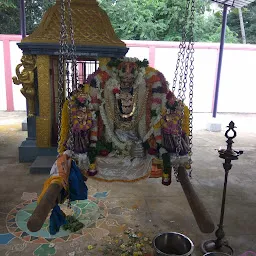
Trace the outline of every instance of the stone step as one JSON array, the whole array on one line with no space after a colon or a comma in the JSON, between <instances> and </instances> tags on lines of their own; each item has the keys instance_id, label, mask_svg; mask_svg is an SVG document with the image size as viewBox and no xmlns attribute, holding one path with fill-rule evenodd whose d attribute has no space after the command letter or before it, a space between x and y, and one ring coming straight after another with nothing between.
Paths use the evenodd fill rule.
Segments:
<instances>
[{"instance_id":1,"label":"stone step","mask_svg":"<svg viewBox=\"0 0 256 256\"><path fill-rule=\"evenodd\" d=\"M28 130L27 127L27 119L25 119L22 123L22 131L27 131Z\"/></svg>"},{"instance_id":2,"label":"stone step","mask_svg":"<svg viewBox=\"0 0 256 256\"><path fill-rule=\"evenodd\" d=\"M50 171L53 165L56 160L56 156L38 156L32 164L30 168L30 173L37 174L50 174Z\"/></svg>"}]
</instances>

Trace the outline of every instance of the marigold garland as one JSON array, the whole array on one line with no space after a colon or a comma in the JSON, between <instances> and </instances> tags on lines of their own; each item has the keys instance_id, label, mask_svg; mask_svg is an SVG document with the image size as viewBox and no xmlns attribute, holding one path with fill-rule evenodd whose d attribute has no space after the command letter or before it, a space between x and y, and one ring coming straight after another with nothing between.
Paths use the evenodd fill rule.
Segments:
<instances>
[{"instance_id":1,"label":"marigold garland","mask_svg":"<svg viewBox=\"0 0 256 256\"><path fill-rule=\"evenodd\" d=\"M161 81L160 77L158 76L156 75L158 74L155 74L152 76L148 79L147 78L147 83L152 83L153 85L153 83Z\"/></svg>"},{"instance_id":2,"label":"marigold garland","mask_svg":"<svg viewBox=\"0 0 256 256\"><path fill-rule=\"evenodd\" d=\"M72 107L72 114L73 126L72 128L73 132L77 133L78 132L83 131L87 131L91 128L93 123L92 122L92 114L91 112L87 113L87 115L86 124L83 124L79 123L78 117L77 114L77 109L75 108L73 109Z\"/></svg>"},{"instance_id":3,"label":"marigold garland","mask_svg":"<svg viewBox=\"0 0 256 256\"><path fill-rule=\"evenodd\" d=\"M147 67L145 73L147 77L149 74L149 73L154 72L154 73L158 71L152 67Z\"/></svg>"},{"instance_id":4,"label":"marigold garland","mask_svg":"<svg viewBox=\"0 0 256 256\"><path fill-rule=\"evenodd\" d=\"M107 67L108 62L112 59L110 58L99 58L99 67L100 69L105 70Z\"/></svg>"}]
</instances>

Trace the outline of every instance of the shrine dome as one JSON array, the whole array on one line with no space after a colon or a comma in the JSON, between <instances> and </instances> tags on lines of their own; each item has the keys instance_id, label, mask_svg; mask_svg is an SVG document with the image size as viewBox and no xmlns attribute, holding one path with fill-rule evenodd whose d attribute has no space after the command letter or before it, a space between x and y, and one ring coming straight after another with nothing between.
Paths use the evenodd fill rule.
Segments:
<instances>
[{"instance_id":1,"label":"shrine dome","mask_svg":"<svg viewBox=\"0 0 256 256\"><path fill-rule=\"evenodd\" d=\"M74 38L78 56L94 53L95 57L121 57L125 55L128 50L125 43L119 39L115 33L108 16L105 11L100 8L96 0L71 0L71 10L74 32ZM39 25L35 30L35 31L21 41L19 47L23 50L24 54L42 54L57 55L58 53L60 33L61 15L61 7L60 0L56 0L56 4L48 9ZM69 32L68 11L66 11L66 17L67 33L69 36Z\"/></svg>"}]
</instances>

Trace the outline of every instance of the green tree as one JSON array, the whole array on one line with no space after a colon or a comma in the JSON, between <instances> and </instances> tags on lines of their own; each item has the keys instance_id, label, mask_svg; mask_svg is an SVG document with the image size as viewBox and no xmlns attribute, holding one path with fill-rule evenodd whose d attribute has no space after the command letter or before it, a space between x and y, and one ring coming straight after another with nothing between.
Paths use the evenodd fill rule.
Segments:
<instances>
[{"instance_id":1,"label":"green tree","mask_svg":"<svg viewBox=\"0 0 256 256\"><path fill-rule=\"evenodd\" d=\"M176 41L180 41L184 24L185 20L186 0L98 0L102 8L106 11L119 38L131 40L153 40ZM210 42L218 42L220 37L221 25L221 11L213 14L209 12L210 8L210 1L200 0L195 0L196 6L194 31L195 41ZM5 34L20 34L19 0L0 1L0 33ZM49 7L55 3L55 0L25 0L26 20L26 24L27 34L32 33L39 24L42 18L44 13ZM238 41L236 34L238 30L232 27L227 29L226 42L234 43ZM252 23L251 28L254 27ZM206 14L208 10L208 16Z\"/></svg>"},{"instance_id":2,"label":"green tree","mask_svg":"<svg viewBox=\"0 0 256 256\"><path fill-rule=\"evenodd\" d=\"M17 2L19 1L12 0L8 0L6 1L1 1L0 4L0 34L19 34L20 29L19 7L18 9Z\"/></svg>"},{"instance_id":3,"label":"green tree","mask_svg":"<svg viewBox=\"0 0 256 256\"><path fill-rule=\"evenodd\" d=\"M181 34L184 22L186 2L187 1L173 0L118 0L114 1L110 0L99 0L100 6L106 11L110 18L112 24L118 36L123 39L146 40L181 40ZM196 15L202 15L204 12L208 4L202 0L197 0L197 8Z\"/></svg>"},{"instance_id":4,"label":"green tree","mask_svg":"<svg viewBox=\"0 0 256 256\"><path fill-rule=\"evenodd\" d=\"M20 25L19 0L8 0L6 1L1 1L0 6L0 34L20 34ZM31 34L39 24L45 12L49 7L55 3L55 0L45 0L41 1L35 0L26 0L25 2L26 20L26 24L27 34Z\"/></svg>"},{"instance_id":5,"label":"green tree","mask_svg":"<svg viewBox=\"0 0 256 256\"><path fill-rule=\"evenodd\" d=\"M55 0L39 0L41 1L35 0L26 0L25 2L26 20L27 26L26 24L27 34L31 34L36 28L39 25L46 10L50 7L55 3Z\"/></svg>"},{"instance_id":6,"label":"green tree","mask_svg":"<svg viewBox=\"0 0 256 256\"><path fill-rule=\"evenodd\" d=\"M102 8L106 11L109 16L114 29L119 37L119 38L129 40L153 40L176 41L182 40L181 39L182 32L185 21L186 1L174 0L98 0ZM221 12L219 12L206 16L206 11L210 11L210 2L203 0L195 0L195 20L194 31L195 41L212 42L218 42L220 37L221 25ZM235 34L229 29L227 29L226 43L227 42L233 43L238 41ZM185 22L189 24L189 20Z\"/></svg>"},{"instance_id":7,"label":"green tree","mask_svg":"<svg viewBox=\"0 0 256 256\"><path fill-rule=\"evenodd\" d=\"M222 23L222 11L218 11L211 15L206 17L201 16L197 17L196 18L194 33L195 35L195 41L208 42L220 42ZM238 43L237 34L234 32L227 26L226 31L225 42L230 43Z\"/></svg>"},{"instance_id":8,"label":"green tree","mask_svg":"<svg viewBox=\"0 0 256 256\"><path fill-rule=\"evenodd\" d=\"M255 44L256 42L256 2L250 3L247 7L242 9L244 22L245 28L246 39L247 43ZM232 31L234 31L237 35L239 42L242 42L242 38L240 26L239 16L238 9L234 8L235 9L232 9L228 15L228 25Z\"/></svg>"}]
</instances>

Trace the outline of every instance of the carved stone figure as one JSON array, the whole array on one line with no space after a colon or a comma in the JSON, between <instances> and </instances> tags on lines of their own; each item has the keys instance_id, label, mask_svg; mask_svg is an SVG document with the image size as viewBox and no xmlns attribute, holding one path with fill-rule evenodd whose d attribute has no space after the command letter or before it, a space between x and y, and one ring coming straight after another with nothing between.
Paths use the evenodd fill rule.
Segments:
<instances>
[{"instance_id":1,"label":"carved stone figure","mask_svg":"<svg viewBox=\"0 0 256 256\"><path fill-rule=\"evenodd\" d=\"M35 56L29 55L23 55L21 59L21 63L17 65L16 70L16 76L12 77L14 84L18 85L22 84L21 92L27 100L28 106L28 116L30 117L35 115L35 98L34 77L34 71L36 67L36 60ZM24 68L21 70L22 66Z\"/></svg>"}]
</instances>

